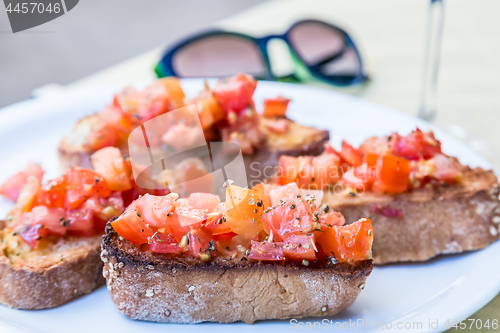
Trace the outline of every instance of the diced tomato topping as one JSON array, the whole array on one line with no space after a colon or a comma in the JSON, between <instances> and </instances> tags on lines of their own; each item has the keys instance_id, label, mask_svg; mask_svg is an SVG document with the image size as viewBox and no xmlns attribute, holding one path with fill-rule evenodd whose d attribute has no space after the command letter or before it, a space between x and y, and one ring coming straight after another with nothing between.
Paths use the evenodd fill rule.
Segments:
<instances>
[{"instance_id":1,"label":"diced tomato topping","mask_svg":"<svg viewBox=\"0 0 500 333\"><path fill-rule=\"evenodd\" d=\"M440 141L436 140L432 132L424 133L418 128L416 130L404 137L397 134L392 134L389 144L392 148L393 154L410 160L427 159L431 158L437 154L441 154L442 153Z\"/></svg>"},{"instance_id":2,"label":"diced tomato topping","mask_svg":"<svg viewBox=\"0 0 500 333\"><path fill-rule=\"evenodd\" d=\"M249 258L258 260L275 261L281 261L285 259L283 248L283 242L269 243L257 242L252 240L251 245L250 252L248 256Z\"/></svg>"},{"instance_id":3,"label":"diced tomato topping","mask_svg":"<svg viewBox=\"0 0 500 333\"><path fill-rule=\"evenodd\" d=\"M26 224L32 227L36 225L43 225L43 230L42 235L58 235L60 236L65 234L66 228L64 224L65 213L62 208L49 208L45 206L35 206L31 211L24 214L21 218L21 223Z\"/></svg>"},{"instance_id":4,"label":"diced tomato topping","mask_svg":"<svg viewBox=\"0 0 500 333\"><path fill-rule=\"evenodd\" d=\"M373 239L373 230L371 221L368 219L363 219L359 221L345 226L335 226L327 229L319 235L317 241L326 255L333 256L340 262L347 261L353 261L369 259L371 258L371 247Z\"/></svg>"},{"instance_id":5,"label":"diced tomato topping","mask_svg":"<svg viewBox=\"0 0 500 333\"><path fill-rule=\"evenodd\" d=\"M285 185L297 181L299 177L299 170L300 168L299 161L297 158L290 156L283 155L279 157L280 170L278 176L278 181L280 185Z\"/></svg>"},{"instance_id":6,"label":"diced tomato topping","mask_svg":"<svg viewBox=\"0 0 500 333\"><path fill-rule=\"evenodd\" d=\"M363 157L362 152L357 149L356 149L346 142L342 140L342 148L340 153L344 159L348 163L352 166L356 167L361 165L363 162Z\"/></svg>"},{"instance_id":7,"label":"diced tomato topping","mask_svg":"<svg viewBox=\"0 0 500 333\"><path fill-rule=\"evenodd\" d=\"M41 186L41 189L38 193L37 197L37 201L38 205L42 205L50 207L64 207L64 198L66 191L67 183L65 175L55 179L51 180L45 185Z\"/></svg>"},{"instance_id":8,"label":"diced tomato topping","mask_svg":"<svg viewBox=\"0 0 500 333\"><path fill-rule=\"evenodd\" d=\"M278 181L280 185L285 185L292 182L297 182L299 188L314 188L321 189L327 187L339 177L339 167L340 159L334 154L324 154L312 157L310 156L304 156L294 157L281 155L280 160L280 171L278 174Z\"/></svg>"},{"instance_id":9,"label":"diced tomato topping","mask_svg":"<svg viewBox=\"0 0 500 333\"><path fill-rule=\"evenodd\" d=\"M67 172L66 177L68 190L65 197L64 207L67 209L76 209L87 199L94 194L97 194L101 197L107 197L113 192L109 189L105 180L101 175L93 171L75 167Z\"/></svg>"},{"instance_id":10,"label":"diced tomato topping","mask_svg":"<svg viewBox=\"0 0 500 333\"><path fill-rule=\"evenodd\" d=\"M188 200L188 204L196 209L205 210L208 212L212 212L221 202L219 196L214 194L206 193L190 193Z\"/></svg>"},{"instance_id":11,"label":"diced tomato topping","mask_svg":"<svg viewBox=\"0 0 500 333\"><path fill-rule=\"evenodd\" d=\"M268 195L270 200L270 205L267 207L272 206L277 206L279 205L281 200L291 199L296 198L299 193L299 189L296 183L290 183L283 186L277 186L274 188L268 191Z\"/></svg>"},{"instance_id":12,"label":"diced tomato topping","mask_svg":"<svg viewBox=\"0 0 500 333\"><path fill-rule=\"evenodd\" d=\"M227 113L232 112L239 112L249 106L253 106L253 101L252 97L257 85L257 81L248 75L239 73L235 76L229 78L225 78L218 81L213 91L214 96L223 110Z\"/></svg>"},{"instance_id":13,"label":"diced tomato topping","mask_svg":"<svg viewBox=\"0 0 500 333\"><path fill-rule=\"evenodd\" d=\"M170 195L162 196L157 196L146 194L140 198L135 201L135 203L139 209L142 215L142 219L143 219L145 223L158 228L168 228L172 226L173 213L175 210L174 198Z\"/></svg>"},{"instance_id":14,"label":"diced tomato topping","mask_svg":"<svg viewBox=\"0 0 500 333\"><path fill-rule=\"evenodd\" d=\"M154 233L154 231L146 225L146 223L142 219L137 207L133 206L127 209L123 214L111 223L112 227L119 235L135 244L144 244L148 242Z\"/></svg>"},{"instance_id":15,"label":"diced tomato topping","mask_svg":"<svg viewBox=\"0 0 500 333\"><path fill-rule=\"evenodd\" d=\"M226 222L233 232L246 239L249 240L253 239L259 232L261 230L260 217L263 211L263 206L261 196L259 192L247 188L245 189L233 185L229 185L226 190Z\"/></svg>"},{"instance_id":16,"label":"diced tomato topping","mask_svg":"<svg viewBox=\"0 0 500 333\"><path fill-rule=\"evenodd\" d=\"M94 218L94 211L88 208L83 209L78 209L66 212L66 215L63 221L63 223L67 225L67 228L66 228L68 235L80 236L84 236L89 237L94 235L95 233L93 222Z\"/></svg>"},{"instance_id":17,"label":"diced tomato topping","mask_svg":"<svg viewBox=\"0 0 500 333\"><path fill-rule=\"evenodd\" d=\"M192 102L196 104L197 109L202 127L205 130L209 129L214 124L224 119L225 115L213 93L209 90L203 90Z\"/></svg>"},{"instance_id":18,"label":"diced tomato topping","mask_svg":"<svg viewBox=\"0 0 500 333\"><path fill-rule=\"evenodd\" d=\"M202 224L205 220L205 214L203 211L190 207L192 206L186 206L182 205L174 210L178 220L181 227L189 227L193 229L200 228Z\"/></svg>"},{"instance_id":19,"label":"diced tomato topping","mask_svg":"<svg viewBox=\"0 0 500 333\"><path fill-rule=\"evenodd\" d=\"M114 191L123 191L133 188L130 179L130 173L124 161L121 153L119 149L115 147L108 147L99 150L91 156L91 161L95 171L105 179L107 184L108 188Z\"/></svg>"},{"instance_id":20,"label":"diced tomato topping","mask_svg":"<svg viewBox=\"0 0 500 333\"><path fill-rule=\"evenodd\" d=\"M462 173L458 167L456 161L455 163L453 159L442 154L436 154L429 162L433 163L435 167L435 171L433 175L436 179L442 180L446 182L451 183L458 181L462 178Z\"/></svg>"},{"instance_id":21,"label":"diced tomato topping","mask_svg":"<svg viewBox=\"0 0 500 333\"><path fill-rule=\"evenodd\" d=\"M337 226L343 226L345 223L345 219L343 215L341 213L333 211L329 211L328 213L324 213L319 215L319 220L321 224L328 227Z\"/></svg>"},{"instance_id":22,"label":"diced tomato topping","mask_svg":"<svg viewBox=\"0 0 500 333\"><path fill-rule=\"evenodd\" d=\"M213 239L216 240L229 240L237 236L237 234L233 232L226 232L228 233L213 234Z\"/></svg>"},{"instance_id":23,"label":"diced tomato topping","mask_svg":"<svg viewBox=\"0 0 500 333\"><path fill-rule=\"evenodd\" d=\"M283 251L286 258L287 259L295 261L300 261L305 260L312 261L316 260L316 253L315 249L316 247L314 237L313 235L309 236L305 235L292 235L286 239L283 244Z\"/></svg>"},{"instance_id":24,"label":"diced tomato topping","mask_svg":"<svg viewBox=\"0 0 500 333\"><path fill-rule=\"evenodd\" d=\"M11 200L15 202L17 200L22 189L27 183L28 176L35 176L41 182L44 173L43 169L37 164L33 163L29 163L26 169L22 171L15 174L6 181L0 186L0 194L5 196Z\"/></svg>"},{"instance_id":25,"label":"diced tomato topping","mask_svg":"<svg viewBox=\"0 0 500 333\"><path fill-rule=\"evenodd\" d=\"M113 146L116 144L119 134L118 130L116 128L110 127L108 123L101 121L97 121L93 126L91 132L87 136L85 142L87 142L86 146L92 150L96 150L105 147Z\"/></svg>"},{"instance_id":26,"label":"diced tomato topping","mask_svg":"<svg viewBox=\"0 0 500 333\"><path fill-rule=\"evenodd\" d=\"M261 217L264 228L269 235L272 231L273 239L281 241L295 233L306 233L314 231L316 223L313 220L312 212L308 202L301 198L295 198L295 199L287 201L283 204L262 215Z\"/></svg>"},{"instance_id":27,"label":"diced tomato topping","mask_svg":"<svg viewBox=\"0 0 500 333\"><path fill-rule=\"evenodd\" d=\"M16 208L21 212L28 212L35 206L36 200L37 195L40 190L41 186L40 181L36 176L29 176L27 180L27 184L23 187L20 193L16 204Z\"/></svg>"},{"instance_id":28,"label":"diced tomato topping","mask_svg":"<svg viewBox=\"0 0 500 333\"><path fill-rule=\"evenodd\" d=\"M290 99L282 98L284 97L279 96L279 97L272 99L266 99L264 100L263 111L263 116L268 117L284 117L286 114L287 108L290 101Z\"/></svg>"},{"instance_id":29,"label":"diced tomato topping","mask_svg":"<svg viewBox=\"0 0 500 333\"><path fill-rule=\"evenodd\" d=\"M181 253L182 249L181 247L173 236L158 232L153 235L148 246L150 251L158 253Z\"/></svg>"},{"instance_id":30,"label":"diced tomato topping","mask_svg":"<svg viewBox=\"0 0 500 333\"><path fill-rule=\"evenodd\" d=\"M408 189L408 185L410 170L410 162L406 159L399 157L391 155L384 155L382 159L382 164L380 172L380 178L373 187L379 190L390 193L402 193Z\"/></svg>"},{"instance_id":31,"label":"diced tomato topping","mask_svg":"<svg viewBox=\"0 0 500 333\"><path fill-rule=\"evenodd\" d=\"M211 251L215 250L215 246L210 233L204 230L200 229L194 229L189 232L188 238L189 240L189 254L194 255L192 256L198 257L202 254L210 255Z\"/></svg>"},{"instance_id":32,"label":"diced tomato topping","mask_svg":"<svg viewBox=\"0 0 500 333\"><path fill-rule=\"evenodd\" d=\"M203 230L204 229L215 235L232 233L230 226L226 223L227 219L223 216L223 212L225 209L225 204L221 202L214 213L209 214L206 222L203 226Z\"/></svg>"},{"instance_id":33,"label":"diced tomato topping","mask_svg":"<svg viewBox=\"0 0 500 333\"><path fill-rule=\"evenodd\" d=\"M184 104L185 95L183 91L178 78L174 77L168 77L159 79L159 83L163 85L166 89L170 98L171 106L171 110L173 110L182 107Z\"/></svg>"}]
</instances>

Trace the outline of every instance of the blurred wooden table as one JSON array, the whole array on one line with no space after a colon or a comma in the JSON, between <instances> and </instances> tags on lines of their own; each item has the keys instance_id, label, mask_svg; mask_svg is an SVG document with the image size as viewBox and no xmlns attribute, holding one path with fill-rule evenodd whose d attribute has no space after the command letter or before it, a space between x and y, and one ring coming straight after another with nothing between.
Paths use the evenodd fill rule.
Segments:
<instances>
[{"instance_id":1,"label":"blurred wooden table","mask_svg":"<svg viewBox=\"0 0 500 333\"><path fill-rule=\"evenodd\" d=\"M326 20L342 27L352 34L360 47L364 60L367 64L372 81L361 90L348 92L368 100L394 108L406 113L416 115L418 109L421 85L426 23L429 0L276 0L263 3L220 22L216 26L256 35L256 36L285 31L295 21L305 18L316 18ZM438 124L461 126L473 135L486 140L500 148L500 136L497 131L500 120L500 21L497 16L500 11L500 0L454 0L445 2L445 22L438 89L438 114L436 120ZM163 50L155 49L127 61L68 85L68 90L95 84L154 80L153 68ZM481 319L496 318L500 312L500 296L497 297L472 317ZM286 65L288 59L280 58L278 67Z\"/></svg>"}]
</instances>

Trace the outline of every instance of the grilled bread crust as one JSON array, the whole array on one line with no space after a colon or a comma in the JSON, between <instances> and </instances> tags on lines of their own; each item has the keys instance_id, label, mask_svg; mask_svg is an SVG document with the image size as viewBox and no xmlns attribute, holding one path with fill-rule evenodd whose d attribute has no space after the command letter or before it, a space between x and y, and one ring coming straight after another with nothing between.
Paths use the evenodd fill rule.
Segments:
<instances>
[{"instance_id":1,"label":"grilled bread crust","mask_svg":"<svg viewBox=\"0 0 500 333\"><path fill-rule=\"evenodd\" d=\"M78 297L89 293L104 284L105 280L102 276L102 262L99 258L101 235L88 238L81 238L71 237L67 239L60 239L54 246L50 253L45 253L20 260L12 260L3 252L0 257L0 302L10 307L22 309L46 309L62 305Z\"/></svg>"},{"instance_id":2,"label":"grilled bread crust","mask_svg":"<svg viewBox=\"0 0 500 333\"><path fill-rule=\"evenodd\" d=\"M136 246L118 236L109 223L103 240L101 257L104 262L104 275L113 301L117 306L118 310L132 319L148 321L171 323L232 322L243 321L250 324L258 320L294 318L309 316L324 316L333 315L351 306L359 293L364 287L365 281L373 267L371 259L350 264L323 265L311 264L307 267L300 264L268 264L252 260L244 261L236 259L218 259L210 264L193 257L179 257L139 250Z\"/></svg>"},{"instance_id":3,"label":"grilled bread crust","mask_svg":"<svg viewBox=\"0 0 500 333\"><path fill-rule=\"evenodd\" d=\"M499 239L500 229L500 209L498 180L493 172L478 168L463 167L463 181L457 184L418 189L407 193L392 195L368 192L354 196L336 195L331 192L326 192L323 201L335 210L340 211L345 217L346 221L355 221L362 217L370 218L374 227L373 259L375 264L415 261L424 261L441 254L449 254L480 249ZM403 214L402 218L387 217L379 213L374 212L376 207L398 209Z\"/></svg>"}]
</instances>

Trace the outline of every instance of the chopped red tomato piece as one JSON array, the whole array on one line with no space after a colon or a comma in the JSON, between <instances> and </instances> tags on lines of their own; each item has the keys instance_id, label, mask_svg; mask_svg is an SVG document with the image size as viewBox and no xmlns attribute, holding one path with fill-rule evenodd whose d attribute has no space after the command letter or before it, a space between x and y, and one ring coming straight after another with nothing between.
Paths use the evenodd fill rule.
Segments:
<instances>
[{"instance_id":1,"label":"chopped red tomato piece","mask_svg":"<svg viewBox=\"0 0 500 333\"><path fill-rule=\"evenodd\" d=\"M375 189L390 193L402 193L408 189L408 185L410 169L410 162L406 159L399 157L391 155L384 155L382 159L382 164L380 172L380 176L379 180L375 183L374 188Z\"/></svg>"},{"instance_id":2,"label":"chopped red tomato piece","mask_svg":"<svg viewBox=\"0 0 500 333\"><path fill-rule=\"evenodd\" d=\"M329 211L328 213L324 213L319 215L319 220L322 225L322 227L324 226L328 227L337 226L343 226L345 223L345 219L343 215L341 213L333 211Z\"/></svg>"},{"instance_id":3,"label":"chopped red tomato piece","mask_svg":"<svg viewBox=\"0 0 500 333\"><path fill-rule=\"evenodd\" d=\"M284 97L279 96L279 97L272 99L265 99L264 101L263 116L268 117L284 117L286 114L287 108L290 101L290 99L282 98Z\"/></svg>"},{"instance_id":4,"label":"chopped red tomato piece","mask_svg":"<svg viewBox=\"0 0 500 333\"><path fill-rule=\"evenodd\" d=\"M135 205L132 205L119 217L111 223L112 227L119 235L135 244L143 244L148 242L154 233L154 231L146 225L146 223L142 220L141 215Z\"/></svg>"},{"instance_id":5,"label":"chopped red tomato piece","mask_svg":"<svg viewBox=\"0 0 500 333\"><path fill-rule=\"evenodd\" d=\"M45 206L35 206L31 211L26 213L21 217L21 221L23 224L27 224L31 226L39 225L43 225L43 230L42 235L64 235L66 231L66 226L64 225L65 211L61 208L49 208Z\"/></svg>"},{"instance_id":6,"label":"chopped red tomato piece","mask_svg":"<svg viewBox=\"0 0 500 333\"><path fill-rule=\"evenodd\" d=\"M150 251L158 253L181 253L182 249L181 247L173 236L157 232L151 237L151 241L148 246Z\"/></svg>"},{"instance_id":7,"label":"chopped red tomato piece","mask_svg":"<svg viewBox=\"0 0 500 333\"><path fill-rule=\"evenodd\" d=\"M181 107L184 105L185 95L183 91L178 78L174 77L167 77L165 78L161 78L159 81L166 89L170 98L170 104L171 102L170 109L173 110Z\"/></svg>"},{"instance_id":8,"label":"chopped red tomato piece","mask_svg":"<svg viewBox=\"0 0 500 333\"><path fill-rule=\"evenodd\" d=\"M283 242L269 243L257 242L252 240L251 245L250 252L248 256L249 258L258 260L275 261L281 261L285 259L283 248Z\"/></svg>"},{"instance_id":9,"label":"chopped red tomato piece","mask_svg":"<svg viewBox=\"0 0 500 333\"><path fill-rule=\"evenodd\" d=\"M192 102L196 104L197 109L202 127L205 130L209 129L214 124L224 119L225 115L219 104L213 94L210 90L203 90Z\"/></svg>"},{"instance_id":10,"label":"chopped red tomato piece","mask_svg":"<svg viewBox=\"0 0 500 333\"><path fill-rule=\"evenodd\" d=\"M249 106L253 106L253 101L252 97L257 85L257 81L250 76L245 74L240 73L235 76L219 80L213 90L214 96L223 110L227 113L232 112L239 112Z\"/></svg>"},{"instance_id":11,"label":"chopped red tomato piece","mask_svg":"<svg viewBox=\"0 0 500 333\"><path fill-rule=\"evenodd\" d=\"M316 247L314 237L313 235L309 236L305 235L292 235L286 239L283 244L283 250L286 260L301 261L305 260L312 261L316 260L316 253L315 249Z\"/></svg>"},{"instance_id":12,"label":"chopped red tomato piece","mask_svg":"<svg viewBox=\"0 0 500 333\"><path fill-rule=\"evenodd\" d=\"M75 167L67 172L66 176L68 193L66 193L64 207L67 209L76 209L87 199L94 194L97 194L101 197L107 197L113 192L109 189L104 177L93 171Z\"/></svg>"},{"instance_id":13,"label":"chopped red tomato piece","mask_svg":"<svg viewBox=\"0 0 500 333\"><path fill-rule=\"evenodd\" d=\"M135 203L139 209L142 215L142 219L143 219L145 223L158 228L169 228L172 224L172 219L175 208L174 199L171 195L161 196L157 196L146 194L140 198L135 201Z\"/></svg>"},{"instance_id":14,"label":"chopped red tomato piece","mask_svg":"<svg viewBox=\"0 0 500 333\"><path fill-rule=\"evenodd\" d=\"M433 163L435 167L435 171L433 175L436 179L442 180L446 182L451 183L458 181L462 178L462 173L458 167L456 162L453 159L442 154L438 154L428 161Z\"/></svg>"},{"instance_id":15,"label":"chopped red tomato piece","mask_svg":"<svg viewBox=\"0 0 500 333\"><path fill-rule=\"evenodd\" d=\"M436 140L432 132L423 133L418 127L416 130L404 137L397 134L392 134L390 138L389 144L392 148L393 154L410 160L427 159L431 158L437 154L441 154L442 153L440 141Z\"/></svg>"},{"instance_id":16,"label":"chopped red tomato piece","mask_svg":"<svg viewBox=\"0 0 500 333\"><path fill-rule=\"evenodd\" d=\"M15 174L6 181L0 186L0 194L5 196L11 200L15 202L18 198L21 190L27 184L27 180L29 176L35 176L41 182L44 173L43 169L37 164L33 163L29 163L26 169L22 171Z\"/></svg>"},{"instance_id":17,"label":"chopped red tomato piece","mask_svg":"<svg viewBox=\"0 0 500 333\"><path fill-rule=\"evenodd\" d=\"M175 209L175 215L177 216L179 223L181 227L189 227L193 229L199 228L205 220L205 214L203 211L193 208L190 206L181 205Z\"/></svg>"},{"instance_id":18,"label":"chopped red tomato piece","mask_svg":"<svg viewBox=\"0 0 500 333\"><path fill-rule=\"evenodd\" d=\"M211 255L211 251L215 251L215 246L210 233L204 230L200 229L194 229L189 232L188 236L189 242L189 254L190 254L196 257L200 257L200 255Z\"/></svg>"},{"instance_id":19,"label":"chopped red tomato piece","mask_svg":"<svg viewBox=\"0 0 500 333\"><path fill-rule=\"evenodd\" d=\"M278 205L277 207L262 215L261 217L264 228L268 234L272 234L274 240L281 241L295 233L308 233L314 231L316 227L316 222L313 221L313 216L309 202L308 202L301 198L295 198L295 199L287 201L282 205Z\"/></svg>"},{"instance_id":20,"label":"chopped red tomato piece","mask_svg":"<svg viewBox=\"0 0 500 333\"><path fill-rule=\"evenodd\" d=\"M297 181L299 177L300 164L298 159L294 157L290 156L282 155L279 159L280 169L278 173L278 183L281 185L285 185Z\"/></svg>"},{"instance_id":21,"label":"chopped red tomato piece","mask_svg":"<svg viewBox=\"0 0 500 333\"><path fill-rule=\"evenodd\" d=\"M317 241L326 255L333 256L340 262L347 261L353 261L369 259L371 258L371 249L373 238L373 230L371 221L368 219L362 219L346 226L336 226L327 229L319 235Z\"/></svg>"},{"instance_id":22,"label":"chopped red tomato piece","mask_svg":"<svg viewBox=\"0 0 500 333\"><path fill-rule=\"evenodd\" d=\"M93 215L94 227L95 231L99 231L104 230L106 223L112 218L120 215L123 211L124 207L123 200L119 192L115 192L107 198L102 198L95 194L93 195L82 204L79 209L83 210L88 209L92 211Z\"/></svg>"},{"instance_id":23,"label":"chopped red tomato piece","mask_svg":"<svg viewBox=\"0 0 500 333\"><path fill-rule=\"evenodd\" d=\"M68 235L81 236L87 236L85 237L93 236L95 233L93 222L94 218L94 211L88 208L78 209L66 212L66 215L62 223L68 226L66 228Z\"/></svg>"},{"instance_id":24,"label":"chopped red tomato piece","mask_svg":"<svg viewBox=\"0 0 500 333\"><path fill-rule=\"evenodd\" d=\"M227 219L223 215L225 208L225 203L218 204L219 205L214 213L209 214L206 222L203 226L203 230L204 229L215 235L232 233L230 226L227 223Z\"/></svg>"},{"instance_id":25,"label":"chopped red tomato piece","mask_svg":"<svg viewBox=\"0 0 500 333\"><path fill-rule=\"evenodd\" d=\"M29 176L27 180L27 184L23 187L20 193L17 201L16 206L21 212L29 212L33 208L36 203L36 199L37 195L41 188L40 181L36 176Z\"/></svg>"},{"instance_id":26,"label":"chopped red tomato piece","mask_svg":"<svg viewBox=\"0 0 500 333\"><path fill-rule=\"evenodd\" d=\"M130 171L124 161L121 153L119 149L115 147L106 147L108 148L103 148L92 154L91 158L92 166L96 172L104 177L109 188L114 191L123 191L133 188L130 179Z\"/></svg>"},{"instance_id":27,"label":"chopped red tomato piece","mask_svg":"<svg viewBox=\"0 0 500 333\"><path fill-rule=\"evenodd\" d=\"M67 183L65 175L55 179L51 180L46 184L42 186L37 196L37 201L38 205L42 205L50 207L64 207L64 198L66 191Z\"/></svg>"},{"instance_id":28,"label":"chopped red tomato piece","mask_svg":"<svg viewBox=\"0 0 500 333\"><path fill-rule=\"evenodd\" d=\"M348 163L352 166L356 167L361 165L363 162L363 156L361 151L357 149L356 149L346 142L342 140L342 146L340 154L341 154L344 159Z\"/></svg>"},{"instance_id":29,"label":"chopped red tomato piece","mask_svg":"<svg viewBox=\"0 0 500 333\"><path fill-rule=\"evenodd\" d=\"M259 192L246 188L244 189L237 186L231 185L226 188L226 214L227 224L231 229L234 232L243 238L250 240L254 238L261 230L260 216L263 211L262 199Z\"/></svg>"},{"instance_id":30,"label":"chopped red tomato piece","mask_svg":"<svg viewBox=\"0 0 500 333\"><path fill-rule=\"evenodd\" d=\"M299 189L296 183L290 183L283 186L276 186L267 192L270 200L270 205L266 207L279 205L281 200L291 199L296 198L299 193Z\"/></svg>"},{"instance_id":31,"label":"chopped red tomato piece","mask_svg":"<svg viewBox=\"0 0 500 333\"><path fill-rule=\"evenodd\" d=\"M212 212L221 202L219 196L214 194L206 193L190 193L188 200L188 204L196 209L205 210L208 212Z\"/></svg>"}]
</instances>

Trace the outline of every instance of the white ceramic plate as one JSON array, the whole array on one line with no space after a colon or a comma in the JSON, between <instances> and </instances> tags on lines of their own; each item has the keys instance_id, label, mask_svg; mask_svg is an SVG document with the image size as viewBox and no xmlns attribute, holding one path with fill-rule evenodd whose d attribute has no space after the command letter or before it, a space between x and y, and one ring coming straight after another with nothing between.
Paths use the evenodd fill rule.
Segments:
<instances>
[{"instance_id":1,"label":"white ceramic plate","mask_svg":"<svg viewBox=\"0 0 500 333\"><path fill-rule=\"evenodd\" d=\"M455 321L467 318L491 300L500 290L500 241L481 251L438 258L426 263L393 265L388 267L376 267L367 281L366 286L352 307L336 316L327 318L328 324L320 319L311 318L292 324L288 321L269 321L248 325L241 323L228 325L212 324L186 325L170 325L132 321L117 311L105 288L56 309L36 311L18 311L0 305L0 332L121 332L161 332L179 330L186 332L200 331L221 333L226 332L271 331L276 333L293 329L307 328L306 323L327 329L343 328L362 332L383 329L395 332L400 330L442 331ZM432 128L443 144L444 152L459 157L461 162L473 166L491 167L487 161L460 142L427 123L399 112L333 91L288 84L260 82L255 95L256 106L262 105L263 99L280 95L293 98L289 110L289 116L300 123L330 130L333 144L338 146L343 138L355 145L360 144L367 136L388 134L392 131L407 133L417 126L423 129ZM85 115L96 112L106 103L110 102L113 94L119 88L106 86L23 102L0 110L0 181L4 180L11 174L24 167L30 160L40 162L47 171L46 179L58 176L56 149L61 138L70 131L76 120ZM182 83L187 94L192 96L202 89L202 80L187 80ZM4 216L12 205L3 199L0 203L0 216Z\"/></svg>"}]
</instances>

